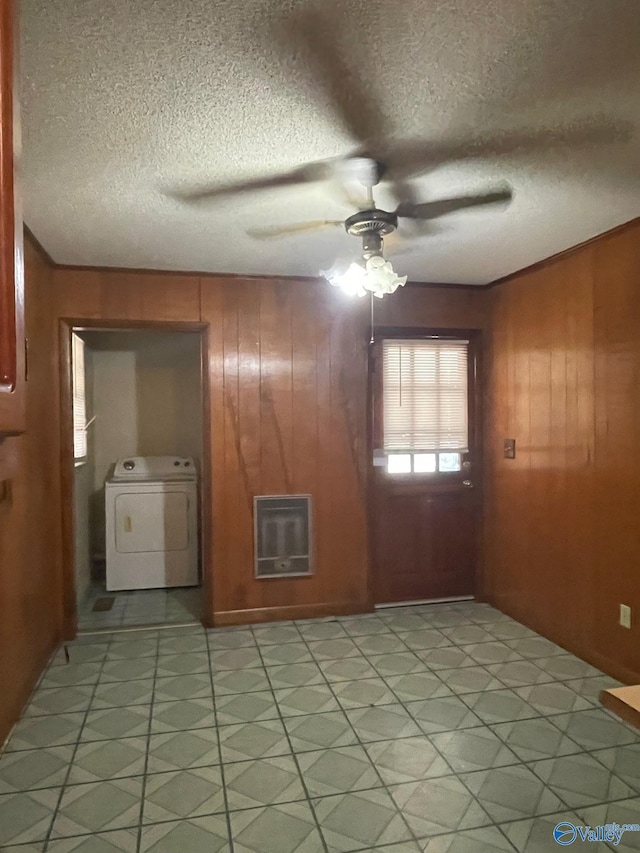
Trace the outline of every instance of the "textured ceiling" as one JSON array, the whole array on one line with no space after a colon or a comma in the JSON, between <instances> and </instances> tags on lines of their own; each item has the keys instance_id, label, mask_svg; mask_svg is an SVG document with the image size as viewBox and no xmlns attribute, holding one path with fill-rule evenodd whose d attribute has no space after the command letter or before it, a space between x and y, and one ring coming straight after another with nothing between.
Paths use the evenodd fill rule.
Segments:
<instances>
[{"instance_id":1,"label":"textured ceiling","mask_svg":"<svg viewBox=\"0 0 640 853\"><path fill-rule=\"evenodd\" d=\"M22 96L24 135L22 166L26 222L58 263L312 276L339 256L358 255L359 242L338 229L264 242L247 237L246 229L316 219L343 219L353 211L334 180L188 205L170 193L289 170L309 161L349 154L358 146L339 119L304 50L287 52L272 32L308 4L263 0L22 0ZM342 0L336 6L340 34L336 50L357 73L384 120L380 145L389 150L414 141L433 149L431 168L411 183L412 195L423 201L480 192L506 179L516 194L510 207L454 213L414 238L394 256L394 267L414 280L484 284L640 215L640 0ZM393 207L397 202L382 185L375 197L379 205ZM475 140L475 157L461 158L465 140ZM314 4L326 13L328 2Z\"/></svg>"}]
</instances>

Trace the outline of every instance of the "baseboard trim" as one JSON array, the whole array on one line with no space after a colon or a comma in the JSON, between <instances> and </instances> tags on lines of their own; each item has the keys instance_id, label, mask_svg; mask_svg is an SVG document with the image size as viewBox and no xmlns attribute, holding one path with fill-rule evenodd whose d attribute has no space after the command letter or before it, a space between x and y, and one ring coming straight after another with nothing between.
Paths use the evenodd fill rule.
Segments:
<instances>
[{"instance_id":1,"label":"baseboard trim","mask_svg":"<svg viewBox=\"0 0 640 853\"><path fill-rule=\"evenodd\" d=\"M336 616L355 615L372 612L373 608L369 602L335 602L326 604L294 605L252 609L214 612L213 621L213 627L218 627L290 620L301 620Z\"/></svg>"},{"instance_id":2,"label":"baseboard trim","mask_svg":"<svg viewBox=\"0 0 640 853\"><path fill-rule=\"evenodd\" d=\"M630 668L592 648L567 638L545 630L526 614L504 602L499 595L492 595L488 597L488 602L502 612L565 649L611 677L627 685L637 684L640 680L640 671Z\"/></svg>"},{"instance_id":3,"label":"baseboard trim","mask_svg":"<svg viewBox=\"0 0 640 853\"><path fill-rule=\"evenodd\" d=\"M595 651L588 650L578 651L574 653L610 676L627 685L634 685L640 683L640 672L629 668Z\"/></svg>"}]
</instances>

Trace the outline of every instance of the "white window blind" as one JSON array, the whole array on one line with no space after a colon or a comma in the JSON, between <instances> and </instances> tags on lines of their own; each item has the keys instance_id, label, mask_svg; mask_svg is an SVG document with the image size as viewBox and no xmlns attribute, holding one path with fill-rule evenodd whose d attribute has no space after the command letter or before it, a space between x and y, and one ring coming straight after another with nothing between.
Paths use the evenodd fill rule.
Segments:
<instances>
[{"instance_id":1,"label":"white window blind","mask_svg":"<svg viewBox=\"0 0 640 853\"><path fill-rule=\"evenodd\" d=\"M463 452L468 451L468 342L443 340L408 340L386 339L383 343L383 408L384 450L391 452L442 451Z\"/></svg>"},{"instance_id":2,"label":"white window blind","mask_svg":"<svg viewBox=\"0 0 640 853\"><path fill-rule=\"evenodd\" d=\"M87 455L86 404L84 342L78 335L72 334L72 368L73 414L74 456L75 460L85 459Z\"/></svg>"}]
</instances>

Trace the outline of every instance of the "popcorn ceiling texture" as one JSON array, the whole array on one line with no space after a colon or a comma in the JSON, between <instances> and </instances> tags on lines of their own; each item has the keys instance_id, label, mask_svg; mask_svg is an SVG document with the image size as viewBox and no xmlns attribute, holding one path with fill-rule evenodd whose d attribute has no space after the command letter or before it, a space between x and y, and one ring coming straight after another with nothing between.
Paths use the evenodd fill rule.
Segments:
<instances>
[{"instance_id":1,"label":"popcorn ceiling texture","mask_svg":"<svg viewBox=\"0 0 640 853\"><path fill-rule=\"evenodd\" d=\"M322 218L343 219L353 211L333 183L259 193L190 206L167 196L162 190L195 187L293 168L309 160L345 154L354 148L302 54L283 57L268 34L270 25L298 4L273 0L22 0L22 100L24 133L22 175L26 223L58 263L313 276L339 256L358 255L359 241L338 230L257 243L244 229ZM597 145L515 152L438 165L414 182L414 192L422 201L480 191L505 178L513 185L516 196L510 208L452 214L393 260L398 272L417 280L484 284L640 215L640 148L636 129L640 120L640 2L628 0L341 0L341 52L359 70L387 118L389 142L420 140L437 144L473 137L498 138L511 131L569 128L586 119L629 125L633 131ZM381 189L376 197L380 206L394 206L391 196Z\"/></svg>"}]
</instances>

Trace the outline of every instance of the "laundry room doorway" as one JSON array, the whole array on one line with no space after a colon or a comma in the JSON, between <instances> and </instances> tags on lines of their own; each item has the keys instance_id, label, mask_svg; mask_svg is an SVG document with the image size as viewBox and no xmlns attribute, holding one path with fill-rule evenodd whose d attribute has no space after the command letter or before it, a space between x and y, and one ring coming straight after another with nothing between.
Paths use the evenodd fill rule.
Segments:
<instances>
[{"instance_id":1,"label":"laundry room doorway","mask_svg":"<svg viewBox=\"0 0 640 853\"><path fill-rule=\"evenodd\" d=\"M209 466L208 462L209 410L204 368L207 356L207 329L196 324L154 323L123 328L109 323L62 321L62 491L66 634L133 629L147 626L192 624L207 619L203 586L207 586L206 565L208 522L202 507L207 505Z\"/></svg>"}]
</instances>

